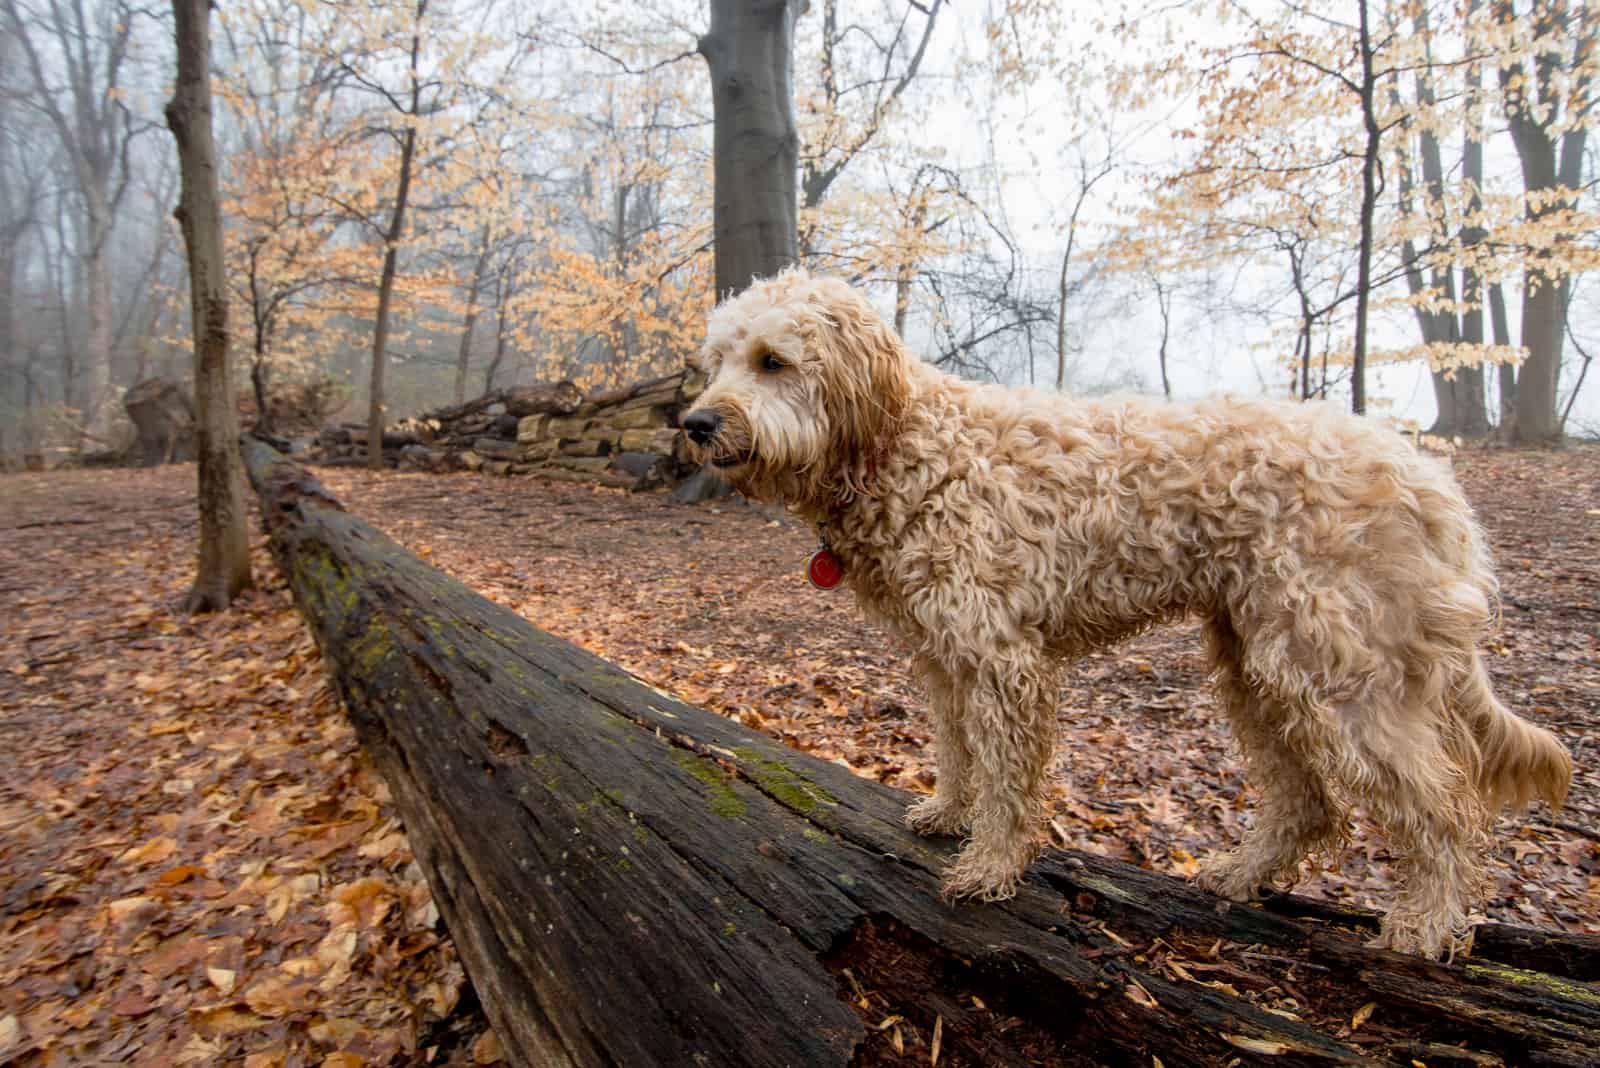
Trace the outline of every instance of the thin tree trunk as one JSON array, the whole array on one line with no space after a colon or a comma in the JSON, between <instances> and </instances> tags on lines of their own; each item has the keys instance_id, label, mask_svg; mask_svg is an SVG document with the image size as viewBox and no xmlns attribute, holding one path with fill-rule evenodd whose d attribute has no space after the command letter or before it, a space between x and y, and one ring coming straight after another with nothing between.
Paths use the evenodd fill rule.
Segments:
<instances>
[{"instance_id":1,"label":"thin tree trunk","mask_svg":"<svg viewBox=\"0 0 1600 1068\"><path fill-rule=\"evenodd\" d=\"M80 341L75 325L76 302L83 300L81 291L75 292L70 281L68 223L64 201L58 199L54 227L54 254L49 256L52 279L59 314L58 321L60 344L60 380L63 406L68 409L83 410L79 355Z\"/></svg>"},{"instance_id":2,"label":"thin tree trunk","mask_svg":"<svg viewBox=\"0 0 1600 1068\"><path fill-rule=\"evenodd\" d=\"M479 313L478 300L490 256L488 227L484 228L482 248L475 264L468 292L467 306L458 349L454 387L454 403L458 405L464 402L467 375L469 367L474 330Z\"/></svg>"},{"instance_id":3,"label":"thin tree trunk","mask_svg":"<svg viewBox=\"0 0 1600 1068\"><path fill-rule=\"evenodd\" d=\"M1161 334L1158 355L1159 367L1164 397L1168 399L1173 397L1168 368L1168 347L1170 332L1171 307L1172 293L1162 285L1159 279L1154 279L1154 285L1158 309L1161 319Z\"/></svg>"},{"instance_id":4,"label":"thin tree trunk","mask_svg":"<svg viewBox=\"0 0 1600 1068\"><path fill-rule=\"evenodd\" d=\"M1300 307L1300 331L1296 342L1301 361L1301 401L1308 400L1312 397L1311 382L1311 365L1312 361L1315 317L1305 285L1303 258L1303 247L1299 251L1291 242L1285 250L1290 258L1292 279Z\"/></svg>"},{"instance_id":5,"label":"thin tree trunk","mask_svg":"<svg viewBox=\"0 0 1600 1068\"><path fill-rule=\"evenodd\" d=\"M509 283L502 276L502 282L497 287L496 332L494 355L485 371L483 393L487 394L492 392L496 375L502 364L506 348L508 317L507 308Z\"/></svg>"},{"instance_id":6,"label":"thin tree trunk","mask_svg":"<svg viewBox=\"0 0 1600 1068\"><path fill-rule=\"evenodd\" d=\"M193 325L200 538L198 571L185 606L192 612L224 610L241 591L252 587L236 413L228 366L228 309L209 76L209 0L173 0L178 78L165 115L178 145L183 187L177 213L188 252Z\"/></svg>"},{"instance_id":7,"label":"thin tree trunk","mask_svg":"<svg viewBox=\"0 0 1600 1068\"><path fill-rule=\"evenodd\" d=\"M25 469L34 469L36 456L42 467L42 446L39 409L42 401L36 371L40 355L39 343L33 342L23 365L23 383L24 397L22 431L23 464Z\"/></svg>"},{"instance_id":8,"label":"thin tree trunk","mask_svg":"<svg viewBox=\"0 0 1600 1068\"><path fill-rule=\"evenodd\" d=\"M1412 308L1424 345L1445 345L1458 340L1456 319L1453 311L1435 311L1420 302L1430 284L1424 277L1423 265L1414 241L1408 238L1402 243L1401 258L1408 291L1413 300ZM1447 436L1456 434L1461 427L1462 409L1458 379L1459 371L1436 364L1435 358L1430 357L1430 377L1436 404L1436 416L1427 433ZM1434 172L1428 164L1429 151L1426 142L1423 151L1425 184L1424 209L1429 214L1431 232L1438 233L1441 220L1434 214L1438 204L1431 182ZM1412 198L1413 180L1409 165L1402 160L1397 166L1401 215L1410 216L1415 214ZM1435 270L1431 284L1433 295L1454 302L1453 281L1449 273ZM1437 142L1433 141L1433 161L1439 163ZM1424 133L1424 142L1432 139Z\"/></svg>"},{"instance_id":9,"label":"thin tree trunk","mask_svg":"<svg viewBox=\"0 0 1600 1068\"><path fill-rule=\"evenodd\" d=\"M1482 347L1486 342L1484 302L1486 298L1484 280L1474 266L1476 250L1487 234L1475 220L1462 227L1461 243L1467 255L1462 274L1462 297L1464 305L1461 321L1461 338L1464 344ZM1471 437L1481 437L1488 434L1490 426L1487 408L1485 365L1481 361L1462 369L1458 375L1459 397L1465 406L1460 432ZM1472 220L1482 208L1481 190L1484 179L1482 129L1475 112L1468 112L1473 116L1465 132L1462 162L1462 183L1466 188L1466 214ZM1481 64L1473 63L1467 69L1467 91L1475 99L1481 88ZM1467 11L1469 19L1477 7L1477 0L1468 0Z\"/></svg>"},{"instance_id":10,"label":"thin tree trunk","mask_svg":"<svg viewBox=\"0 0 1600 1068\"><path fill-rule=\"evenodd\" d=\"M1499 406L1499 421L1498 436L1510 440L1515 438L1517 381L1517 366L1507 360L1498 366ZM1492 341L1497 346L1507 346L1511 345L1507 311L1503 288L1498 281L1488 285L1488 298Z\"/></svg>"},{"instance_id":11,"label":"thin tree trunk","mask_svg":"<svg viewBox=\"0 0 1600 1068\"><path fill-rule=\"evenodd\" d=\"M1359 27L1362 70L1361 100L1366 139L1363 162L1358 265L1356 321L1351 373L1352 409L1355 414L1365 414L1366 406L1365 374L1367 351L1367 332L1370 298L1374 216L1377 196L1376 175L1381 136L1375 109L1375 80L1367 0L1359 0Z\"/></svg>"},{"instance_id":12,"label":"thin tree trunk","mask_svg":"<svg viewBox=\"0 0 1600 1068\"><path fill-rule=\"evenodd\" d=\"M1430 372L1438 412L1430 433L1448 436L1462 434L1476 438L1488 431L1480 365L1441 364L1433 359ZM1444 171L1438 134L1424 121L1418 132L1422 178L1422 210L1435 241L1444 241L1451 230L1444 198ZM1445 301L1445 310L1431 311L1419 306L1417 312L1425 343L1450 347L1463 340L1463 325L1456 312L1456 293L1453 266L1435 262L1428 285L1434 296ZM1475 190L1482 177L1482 152L1469 129L1463 157L1463 180L1470 188L1467 215L1475 211ZM1436 102L1429 66L1423 65L1416 75L1418 105L1430 110ZM1413 29L1426 45L1425 59L1431 63L1431 30L1427 8L1419 6L1413 13ZM1420 292L1422 267L1409 240L1406 245L1408 285L1414 297ZM1462 243L1481 239L1482 231L1463 230ZM1476 92L1477 72L1469 67L1467 90ZM1402 167L1401 180L1403 202L1410 176L1408 168ZM1476 275L1469 271L1462 282L1465 287L1476 282Z\"/></svg>"},{"instance_id":13,"label":"thin tree trunk","mask_svg":"<svg viewBox=\"0 0 1600 1068\"><path fill-rule=\"evenodd\" d=\"M417 122L420 116L421 85L418 74L422 22L426 14L427 0L418 0L415 26L411 40L410 59L411 100L405 132L402 139L396 197L389 223L384 233L385 252L379 288L369 385L367 463L368 469L381 471L384 467L383 449L385 378L389 321L400 241L403 236L417 140Z\"/></svg>"},{"instance_id":14,"label":"thin tree trunk","mask_svg":"<svg viewBox=\"0 0 1600 1068\"><path fill-rule=\"evenodd\" d=\"M714 115L714 226L716 293L718 300L746 288L754 278L773 275L798 260L797 213L798 136L793 111L793 27L801 5L797 0L711 0L710 30L698 41L698 51L707 61L711 79Z\"/></svg>"},{"instance_id":15,"label":"thin tree trunk","mask_svg":"<svg viewBox=\"0 0 1600 1068\"><path fill-rule=\"evenodd\" d=\"M1068 342L1067 319L1067 309L1069 294L1069 270L1074 243L1076 211L1067 236L1067 246L1062 258L1058 282L1056 336L1057 365L1055 387L1058 392L1064 391L1067 371Z\"/></svg>"},{"instance_id":16,"label":"thin tree trunk","mask_svg":"<svg viewBox=\"0 0 1600 1068\"><path fill-rule=\"evenodd\" d=\"M916 275L916 264L912 249L922 234L926 219L926 203L922 200L918 189L918 201L912 213L911 228L912 240L902 253L896 276L896 285L894 327L897 336L904 338L908 317L912 284Z\"/></svg>"},{"instance_id":17,"label":"thin tree trunk","mask_svg":"<svg viewBox=\"0 0 1600 1068\"><path fill-rule=\"evenodd\" d=\"M1566 404L1561 411L1558 424L1558 430L1563 433L1573 406L1585 380L1593 358L1582 346L1574 335L1571 342L1581 361L1577 377L1574 383Z\"/></svg>"},{"instance_id":18,"label":"thin tree trunk","mask_svg":"<svg viewBox=\"0 0 1600 1068\"><path fill-rule=\"evenodd\" d=\"M88 224L90 247L84 263L86 333L83 369L85 373L83 423L90 437L100 441L106 440L111 417L111 286L107 261L110 223L98 217L97 211L91 210ZM90 196L91 203L103 198Z\"/></svg>"}]
</instances>

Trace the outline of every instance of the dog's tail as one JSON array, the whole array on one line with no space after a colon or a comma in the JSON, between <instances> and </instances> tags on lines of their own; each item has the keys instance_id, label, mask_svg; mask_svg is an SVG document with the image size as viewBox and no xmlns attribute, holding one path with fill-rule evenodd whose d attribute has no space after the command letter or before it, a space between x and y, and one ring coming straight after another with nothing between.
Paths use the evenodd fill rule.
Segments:
<instances>
[{"instance_id":1,"label":"dog's tail","mask_svg":"<svg viewBox=\"0 0 1600 1068\"><path fill-rule=\"evenodd\" d=\"M1494 694L1481 655L1474 654L1470 669L1458 680L1453 703L1478 744L1477 789L1488 811L1493 812L1506 805L1520 808L1540 797L1556 808L1565 800L1572 776L1572 760L1566 749L1551 731L1528 722L1509 711Z\"/></svg>"}]
</instances>

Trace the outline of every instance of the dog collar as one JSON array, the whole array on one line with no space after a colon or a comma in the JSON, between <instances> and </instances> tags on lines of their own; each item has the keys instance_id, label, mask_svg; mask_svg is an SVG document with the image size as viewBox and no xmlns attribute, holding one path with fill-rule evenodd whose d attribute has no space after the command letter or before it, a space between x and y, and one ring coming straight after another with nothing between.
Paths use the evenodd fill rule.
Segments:
<instances>
[{"instance_id":1,"label":"dog collar","mask_svg":"<svg viewBox=\"0 0 1600 1068\"><path fill-rule=\"evenodd\" d=\"M844 577L844 567L842 562L830 548L824 546L813 553L808 559L806 571L808 580L817 589L830 590L838 586Z\"/></svg>"}]
</instances>

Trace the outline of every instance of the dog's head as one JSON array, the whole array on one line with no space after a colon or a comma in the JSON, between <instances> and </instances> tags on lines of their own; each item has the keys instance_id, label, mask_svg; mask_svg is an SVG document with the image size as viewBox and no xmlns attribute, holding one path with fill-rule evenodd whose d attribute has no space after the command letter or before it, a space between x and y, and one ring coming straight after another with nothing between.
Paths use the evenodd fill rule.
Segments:
<instances>
[{"instance_id":1,"label":"dog's head","mask_svg":"<svg viewBox=\"0 0 1600 1068\"><path fill-rule=\"evenodd\" d=\"M909 402L911 361L892 329L861 294L839 279L816 277L794 267L759 282L717 307L708 319L706 342L690 363L707 376L707 387L681 422L698 457L723 472L739 489L756 498L823 501L834 494L861 458L882 447Z\"/></svg>"}]
</instances>

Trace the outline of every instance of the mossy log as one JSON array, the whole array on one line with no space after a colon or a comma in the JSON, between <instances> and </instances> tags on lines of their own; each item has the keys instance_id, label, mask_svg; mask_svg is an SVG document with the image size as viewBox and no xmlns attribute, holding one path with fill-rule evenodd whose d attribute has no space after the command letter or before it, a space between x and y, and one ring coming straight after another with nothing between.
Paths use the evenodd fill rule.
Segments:
<instances>
[{"instance_id":1,"label":"mossy log","mask_svg":"<svg viewBox=\"0 0 1600 1068\"><path fill-rule=\"evenodd\" d=\"M1019 896L998 906L941 902L937 882L957 843L916 837L901 825L906 796L675 699L475 594L342 509L311 477L263 444L246 438L245 455L275 553L369 754L386 778L457 947L509 1055L520 1065L929 1065L1164 1065L1400 1063L1593 1065L1600 1045L1600 991L1590 984L1600 940L1483 927L1477 956L1442 965L1365 947L1374 918L1289 897L1260 906L1232 905L1170 878L1087 854L1052 851L1033 868Z\"/></svg>"}]
</instances>

